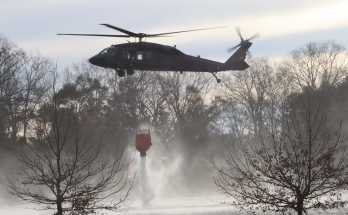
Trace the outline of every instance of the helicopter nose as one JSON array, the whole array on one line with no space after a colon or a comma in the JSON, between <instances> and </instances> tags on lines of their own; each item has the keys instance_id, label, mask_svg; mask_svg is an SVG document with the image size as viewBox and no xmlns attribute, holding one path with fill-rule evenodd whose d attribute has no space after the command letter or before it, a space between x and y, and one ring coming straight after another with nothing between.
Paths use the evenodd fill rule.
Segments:
<instances>
[{"instance_id":1,"label":"helicopter nose","mask_svg":"<svg viewBox=\"0 0 348 215\"><path fill-rule=\"evenodd\" d=\"M98 65L96 66L100 65L102 59L103 58L98 55L94 55L96 56L91 57L89 60L90 63L94 65Z\"/></svg>"}]
</instances>

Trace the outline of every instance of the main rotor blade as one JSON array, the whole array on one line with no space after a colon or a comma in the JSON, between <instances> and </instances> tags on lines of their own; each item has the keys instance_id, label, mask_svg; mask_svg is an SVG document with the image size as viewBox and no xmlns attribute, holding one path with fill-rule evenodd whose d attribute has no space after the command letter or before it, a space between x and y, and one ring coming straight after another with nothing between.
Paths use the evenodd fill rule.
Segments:
<instances>
[{"instance_id":1,"label":"main rotor blade","mask_svg":"<svg viewBox=\"0 0 348 215\"><path fill-rule=\"evenodd\" d=\"M145 36L148 37L152 37L150 38L155 37L176 37L174 36L160 36L162 35L158 36L154 36L150 35L151 36L147 35Z\"/></svg>"},{"instance_id":2,"label":"main rotor blade","mask_svg":"<svg viewBox=\"0 0 348 215\"><path fill-rule=\"evenodd\" d=\"M235 46L227 49L228 53L230 53L231 52L239 46L241 45L239 44Z\"/></svg>"},{"instance_id":3,"label":"main rotor blade","mask_svg":"<svg viewBox=\"0 0 348 215\"><path fill-rule=\"evenodd\" d=\"M139 37L139 34L125 30L125 29L120 28L107 24L100 24L105 26L121 32L129 35L130 36L135 37Z\"/></svg>"},{"instance_id":4,"label":"main rotor blade","mask_svg":"<svg viewBox=\"0 0 348 215\"><path fill-rule=\"evenodd\" d=\"M162 35L173 34L187 32L196 31L205 30L214 29L221 28L225 28L229 26L223 26L221 27L215 27L211 28L197 29L191 30L181 31L173 32L163 33L155 34L151 34L145 35L148 37L152 37Z\"/></svg>"},{"instance_id":5,"label":"main rotor blade","mask_svg":"<svg viewBox=\"0 0 348 215\"><path fill-rule=\"evenodd\" d=\"M127 35L110 35L94 34L56 34L59 35L65 35L80 36L94 36L109 37L128 37L128 38L131 36Z\"/></svg>"},{"instance_id":6,"label":"main rotor blade","mask_svg":"<svg viewBox=\"0 0 348 215\"><path fill-rule=\"evenodd\" d=\"M240 28L238 25L236 28L235 28L241 40L243 41L243 39L241 35Z\"/></svg>"},{"instance_id":7,"label":"main rotor blade","mask_svg":"<svg viewBox=\"0 0 348 215\"><path fill-rule=\"evenodd\" d=\"M260 37L259 33L256 33L256 34L252 36L252 37L248 39L248 41L256 38Z\"/></svg>"}]
</instances>

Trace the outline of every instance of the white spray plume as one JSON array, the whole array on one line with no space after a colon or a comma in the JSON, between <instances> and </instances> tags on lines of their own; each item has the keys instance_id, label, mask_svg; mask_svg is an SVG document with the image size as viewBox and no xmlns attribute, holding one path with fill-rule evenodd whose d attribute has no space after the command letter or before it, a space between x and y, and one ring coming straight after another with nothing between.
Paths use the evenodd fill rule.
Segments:
<instances>
[{"instance_id":1,"label":"white spray plume","mask_svg":"<svg viewBox=\"0 0 348 215\"><path fill-rule=\"evenodd\" d=\"M142 188L143 192L142 193L142 197L143 205L146 206L151 200L155 198L155 193L154 193L149 185L147 171L146 160L146 156L142 156L141 159L141 177L140 184Z\"/></svg>"}]
</instances>

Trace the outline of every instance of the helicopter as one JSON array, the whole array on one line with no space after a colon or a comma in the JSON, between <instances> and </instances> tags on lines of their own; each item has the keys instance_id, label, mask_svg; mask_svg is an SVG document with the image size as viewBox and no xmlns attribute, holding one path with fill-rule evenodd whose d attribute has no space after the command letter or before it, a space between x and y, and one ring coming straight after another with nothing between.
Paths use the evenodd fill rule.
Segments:
<instances>
[{"instance_id":1,"label":"helicopter","mask_svg":"<svg viewBox=\"0 0 348 215\"><path fill-rule=\"evenodd\" d=\"M197 57L185 54L176 48L176 46L170 46L143 41L144 38L161 37L167 37L167 35L188 32L228 27L228 26L209 28L189 30L154 34L136 33L117 27L107 24L100 24L123 33L126 35L83 34L57 34L60 35L85 36L116 37L122 37L127 38L131 37L138 38L138 42L131 42L115 45L108 47L89 59L89 62L94 65L106 68L114 68L119 77L123 77L127 72L127 75L133 75L135 70L160 71L180 71L181 75L184 72L210 72L215 78L219 84L221 80L217 77L217 73L222 71L239 70L244 70L250 66L245 62L246 54L250 55L249 48L253 44L249 41L260 36L258 33L248 39L243 39L239 27L235 28L241 40L241 42L237 45L227 49L229 53L239 47L239 49L233 53L231 57L224 63L202 58L198 55Z\"/></svg>"}]
</instances>

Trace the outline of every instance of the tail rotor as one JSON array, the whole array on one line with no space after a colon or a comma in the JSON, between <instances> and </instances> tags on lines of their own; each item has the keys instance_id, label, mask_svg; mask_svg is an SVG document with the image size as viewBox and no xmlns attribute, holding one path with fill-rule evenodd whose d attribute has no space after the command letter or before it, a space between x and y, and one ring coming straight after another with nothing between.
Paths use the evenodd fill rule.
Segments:
<instances>
[{"instance_id":1,"label":"tail rotor","mask_svg":"<svg viewBox=\"0 0 348 215\"><path fill-rule=\"evenodd\" d=\"M227 49L228 53L230 53L235 49L239 47L249 43L249 41L254 39L260 37L259 33L257 33L248 39L243 39L242 35L241 34L239 26L235 28L237 33L239 36L241 40L241 41L238 45L231 47ZM248 56L251 57L251 55L250 51L247 51Z\"/></svg>"}]
</instances>

